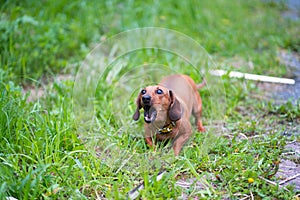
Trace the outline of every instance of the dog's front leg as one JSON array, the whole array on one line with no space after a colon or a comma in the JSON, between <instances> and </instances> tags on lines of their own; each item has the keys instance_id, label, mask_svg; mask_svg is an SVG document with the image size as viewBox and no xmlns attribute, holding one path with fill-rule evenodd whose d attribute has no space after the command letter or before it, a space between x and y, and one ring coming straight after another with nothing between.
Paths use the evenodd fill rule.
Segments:
<instances>
[{"instance_id":1,"label":"dog's front leg","mask_svg":"<svg viewBox=\"0 0 300 200\"><path fill-rule=\"evenodd\" d=\"M189 121L185 120L182 120L182 123L178 123L178 133L176 137L174 139L173 144L173 148L175 156L178 156L183 146L187 141L192 134L192 130Z\"/></svg>"},{"instance_id":2,"label":"dog's front leg","mask_svg":"<svg viewBox=\"0 0 300 200\"><path fill-rule=\"evenodd\" d=\"M184 137L184 135L182 135L176 139L173 143L173 148L175 157L176 156L178 156L183 146L188 139L188 137Z\"/></svg>"},{"instance_id":3,"label":"dog's front leg","mask_svg":"<svg viewBox=\"0 0 300 200\"><path fill-rule=\"evenodd\" d=\"M154 135L153 137L154 134L152 133L155 133L155 130L153 130L152 126L147 125L149 124L145 124L144 126L144 130L145 136L144 134L146 144L151 148L155 147L155 144L153 139Z\"/></svg>"},{"instance_id":4,"label":"dog's front leg","mask_svg":"<svg viewBox=\"0 0 300 200\"><path fill-rule=\"evenodd\" d=\"M153 144L152 137L147 137L146 135L145 139L146 143L151 147L153 147Z\"/></svg>"}]
</instances>

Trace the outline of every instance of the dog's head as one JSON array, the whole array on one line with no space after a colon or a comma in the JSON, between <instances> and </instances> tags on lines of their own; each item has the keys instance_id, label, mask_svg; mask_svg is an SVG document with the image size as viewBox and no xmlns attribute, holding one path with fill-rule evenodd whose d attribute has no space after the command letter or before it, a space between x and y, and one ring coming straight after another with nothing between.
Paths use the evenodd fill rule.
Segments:
<instances>
[{"instance_id":1,"label":"dog's head","mask_svg":"<svg viewBox=\"0 0 300 200\"><path fill-rule=\"evenodd\" d=\"M182 111L180 103L176 97L173 91L166 88L162 86L157 85L155 86L149 86L141 90L137 98L136 103L137 107L133 117L134 120L138 120L140 115L140 109L143 108L144 110L144 122L149 123L156 121L154 120L161 121L165 121L169 118L172 121L176 121L180 119L182 114Z\"/></svg>"}]
</instances>

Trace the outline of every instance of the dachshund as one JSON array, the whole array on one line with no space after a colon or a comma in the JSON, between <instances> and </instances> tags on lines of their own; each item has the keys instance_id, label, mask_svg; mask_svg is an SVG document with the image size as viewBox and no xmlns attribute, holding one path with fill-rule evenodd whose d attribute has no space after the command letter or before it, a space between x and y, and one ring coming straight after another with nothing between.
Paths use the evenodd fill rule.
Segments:
<instances>
[{"instance_id":1,"label":"dachshund","mask_svg":"<svg viewBox=\"0 0 300 200\"><path fill-rule=\"evenodd\" d=\"M200 118L202 114L202 101L198 91L200 89L206 85L205 79L201 84L196 84L189 76L178 74L176 75L171 75L164 78L158 85L148 86L141 90L136 100L136 110L132 118L136 121L140 118L140 109L144 109L144 121L145 141L150 147L154 146L153 141L154 137L159 140L166 140L171 139L173 144L173 148L175 156L178 156L182 148L182 147L192 134L192 129L190 119L191 113L195 117L195 121L198 131L205 132L205 129Z\"/></svg>"}]
</instances>

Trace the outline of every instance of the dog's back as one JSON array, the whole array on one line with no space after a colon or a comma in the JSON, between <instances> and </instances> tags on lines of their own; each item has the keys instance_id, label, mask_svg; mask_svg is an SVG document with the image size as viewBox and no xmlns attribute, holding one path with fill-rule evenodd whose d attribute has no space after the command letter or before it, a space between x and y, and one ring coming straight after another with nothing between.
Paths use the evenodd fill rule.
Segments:
<instances>
[{"instance_id":1,"label":"dog's back","mask_svg":"<svg viewBox=\"0 0 300 200\"><path fill-rule=\"evenodd\" d=\"M193 103L195 98L194 93L197 92L196 84L194 82L191 78L185 75L184 75L176 74L178 75L173 75L165 77L160 83L159 85L161 85L175 92L176 96L179 100L180 102L184 104L185 108L187 111L190 117L193 105Z\"/></svg>"}]
</instances>

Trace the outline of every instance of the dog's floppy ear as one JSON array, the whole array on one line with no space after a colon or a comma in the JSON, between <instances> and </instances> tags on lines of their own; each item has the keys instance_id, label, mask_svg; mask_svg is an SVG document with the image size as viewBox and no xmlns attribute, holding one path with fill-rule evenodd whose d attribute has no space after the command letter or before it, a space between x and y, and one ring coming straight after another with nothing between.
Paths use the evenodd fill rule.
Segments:
<instances>
[{"instance_id":1,"label":"dog's floppy ear","mask_svg":"<svg viewBox=\"0 0 300 200\"><path fill-rule=\"evenodd\" d=\"M142 108L141 103L141 94L139 94L136 100L136 110L133 116L133 118L136 122L139 118L140 116L140 111L138 111Z\"/></svg>"},{"instance_id":2,"label":"dog's floppy ear","mask_svg":"<svg viewBox=\"0 0 300 200\"><path fill-rule=\"evenodd\" d=\"M169 110L169 117L171 121L176 121L180 119L182 115L182 110L181 105L177 98L176 98L174 94L170 89L169 93L171 101L171 102Z\"/></svg>"}]
</instances>

